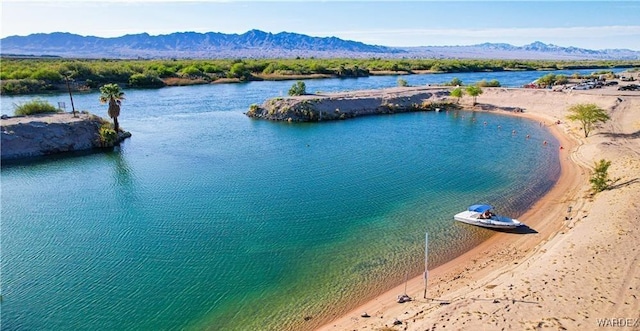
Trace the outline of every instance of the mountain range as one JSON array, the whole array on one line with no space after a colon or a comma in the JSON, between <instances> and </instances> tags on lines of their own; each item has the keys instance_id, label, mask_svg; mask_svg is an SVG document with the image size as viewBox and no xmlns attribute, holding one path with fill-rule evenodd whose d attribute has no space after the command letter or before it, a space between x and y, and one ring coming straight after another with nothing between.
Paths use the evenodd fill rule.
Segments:
<instances>
[{"instance_id":1,"label":"mountain range","mask_svg":"<svg viewBox=\"0 0 640 331\"><path fill-rule=\"evenodd\" d=\"M592 50L574 47L563 47L538 41L520 47L502 43L487 43L465 46L386 47L332 37L315 37L297 33L283 32L275 34L258 30L251 30L245 33L239 34L182 32L153 36L146 33L132 34L110 38L87 36L61 32L32 34L27 36L11 36L0 39L0 52L3 56L12 55L53 56L90 58L267 58L308 57L312 56L326 58L346 57L367 58L371 57L394 58L483 58L506 59L595 60L640 60L640 52L627 49Z\"/></svg>"}]
</instances>

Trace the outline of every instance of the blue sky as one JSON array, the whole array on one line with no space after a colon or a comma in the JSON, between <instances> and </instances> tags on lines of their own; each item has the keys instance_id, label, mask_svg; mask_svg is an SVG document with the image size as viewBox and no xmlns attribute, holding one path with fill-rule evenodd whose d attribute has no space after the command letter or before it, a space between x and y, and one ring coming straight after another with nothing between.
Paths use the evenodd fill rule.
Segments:
<instances>
[{"instance_id":1,"label":"blue sky","mask_svg":"<svg viewBox=\"0 0 640 331\"><path fill-rule=\"evenodd\" d=\"M330 0L320 1L180 1L160 0L130 1L89 0L62 1L3 0L1 4L1 37L35 33L68 32L84 35L111 37L144 32L154 35L188 31L205 32L243 33L254 28L273 33L285 31L323 37L330 36L387 46L467 45L487 42L502 42L520 46L534 41L592 49L621 48L640 50L640 1L334 1Z\"/></svg>"}]
</instances>

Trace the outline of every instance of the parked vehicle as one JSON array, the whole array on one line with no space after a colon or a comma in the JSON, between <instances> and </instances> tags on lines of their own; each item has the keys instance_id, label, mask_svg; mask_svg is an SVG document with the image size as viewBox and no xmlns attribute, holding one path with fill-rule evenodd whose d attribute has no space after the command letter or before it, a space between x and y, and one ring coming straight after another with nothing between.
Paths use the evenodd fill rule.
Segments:
<instances>
[{"instance_id":1,"label":"parked vehicle","mask_svg":"<svg viewBox=\"0 0 640 331\"><path fill-rule=\"evenodd\" d=\"M640 90L640 85L634 84L629 84L631 85L621 86L617 89L620 91L636 91Z\"/></svg>"}]
</instances>

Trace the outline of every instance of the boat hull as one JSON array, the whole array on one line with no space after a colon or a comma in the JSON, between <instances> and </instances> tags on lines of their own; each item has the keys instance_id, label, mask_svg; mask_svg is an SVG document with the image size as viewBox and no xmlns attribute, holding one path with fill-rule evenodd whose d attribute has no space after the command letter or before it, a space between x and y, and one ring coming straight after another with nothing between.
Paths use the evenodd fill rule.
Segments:
<instances>
[{"instance_id":1,"label":"boat hull","mask_svg":"<svg viewBox=\"0 0 640 331\"><path fill-rule=\"evenodd\" d=\"M497 215L493 216L489 219L483 219L479 218L481 214L477 212L469 211L465 211L454 215L454 219L461 222L469 224L488 228L501 229L513 229L518 227L522 225L522 223L515 219L513 219L503 216Z\"/></svg>"}]
</instances>

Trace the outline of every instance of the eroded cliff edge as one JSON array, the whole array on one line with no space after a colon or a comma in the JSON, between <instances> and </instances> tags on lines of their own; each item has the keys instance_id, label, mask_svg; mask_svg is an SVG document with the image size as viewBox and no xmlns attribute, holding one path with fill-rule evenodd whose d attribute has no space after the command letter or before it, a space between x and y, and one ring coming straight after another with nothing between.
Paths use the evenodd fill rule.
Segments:
<instances>
[{"instance_id":1,"label":"eroded cliff edge","mask_svg":"<svg viewBox=\"0 0 640 331\"><path fill-rule=\"evenodd\" d=\"M261 105L252 105L246 115L250 117L278 121L303 122L346 119L365 115L386 114L416 111L434 110L456 106L448 100L450 93L449 88L422 86L420 87L401 87L385 89L334 93L322 93L307 95L273 98L267 100Z\"/></svg>"},{"instance_id":2,"label":"eroded cliff edge","mask_svg":"<svg viewBox=\"0 0 640 331\"><path fill-rule=\"evenodd\" d=\"M121 132L111 139L105 140L100 131L106 120L98 116L86 113L80 113L75 117L69 113L59 113L55 114L46 114L1 118L0 123L1 138L0 147L2 160L13 160L76 151L84 151L101 148L111 147L132 135L127 132Z\"/></svg>"}]
</instances>

